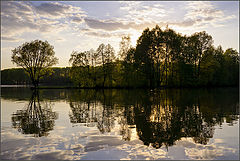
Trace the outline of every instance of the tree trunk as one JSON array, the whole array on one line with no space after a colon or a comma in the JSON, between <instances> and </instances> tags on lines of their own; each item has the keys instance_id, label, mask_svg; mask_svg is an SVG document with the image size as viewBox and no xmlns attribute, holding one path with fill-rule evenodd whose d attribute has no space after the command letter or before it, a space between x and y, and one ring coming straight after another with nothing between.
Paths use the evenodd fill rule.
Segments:
<instances>
[{"instance_id":1,"label":"tree trunk","mask_svg":"<svg viewBox=\"0 0 240 161\"><path fill-rule=\"evenodd\" d=\"M103 73L104 71L103 76L104 78L102 87L104 87L105 83L106 77L105 67L103 67Z\"/></svg>"},{"instance_id":2,"label":"tree trunk","mask_svg":"<svg viewBox=\"0 0 240 161\"><path fill-rule=\"evenodd\" d=\"M200 72L200 63L201 63L199 59L198 70L198 78L199 80Z\"/></svg>"}]
</instances>

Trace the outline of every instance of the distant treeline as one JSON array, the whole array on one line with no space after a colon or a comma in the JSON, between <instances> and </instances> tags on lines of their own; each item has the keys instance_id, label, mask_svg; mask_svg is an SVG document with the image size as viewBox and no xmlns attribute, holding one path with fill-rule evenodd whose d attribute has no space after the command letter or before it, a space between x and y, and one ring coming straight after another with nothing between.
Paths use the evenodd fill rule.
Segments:
<instances>
[{"instance_id":1,"label":"distant treeline","mask_svg":"<svg viewBox=\"0 0 240 161\"><path fill-rule=\"evenodd\" d=\"M31 85L32 83L30 79L23 69L21 68L15 68L11 69L6 69L1 71L1 84L6 85ZM59 68L55 67L51 69L53 69L53 73L49 76L45 77L44 78L40 80L40 85L57 86L73 86L73 84L71 80L70 79L69 74L70 68L66 67L67 68Z\"/></svg>"},{"instance_id":2,"label":"distant treeline","mask_svg":"<svg viewBox=\"0 0 240 161\"><path fill-rule=\"evenodd\" d=\"M223 51L222 46L214 47L212 37L204 31L192 34L191 36L182 35L169 28L163 30L158 26L150 30L149 28L145 29L137 41L136 47L132 47L130 41L130 36L123 36L120 45L119 58L115 57L116 53L111 45L100 44L96 50L92 49L84 52L73 51L69 61L73 67L67 68L54 68L54 73L50 76L46 77L41 80L40 84L53 85L63 85L79 87L102 88L110 87L145 88L153 88L165 86L172 87L188 87L211 86L239 86L239 53L235 50L231 48ZM2 70L2 84L30 84L28 77L21 69Z\"/></svg>"}]
</instances>

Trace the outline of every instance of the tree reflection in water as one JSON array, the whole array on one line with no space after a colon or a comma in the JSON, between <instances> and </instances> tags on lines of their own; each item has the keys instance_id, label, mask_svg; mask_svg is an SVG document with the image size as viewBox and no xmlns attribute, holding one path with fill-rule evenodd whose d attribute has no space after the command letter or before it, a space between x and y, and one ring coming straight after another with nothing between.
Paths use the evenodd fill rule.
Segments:
<instances>
[{"instance_id":1,"label":"tree reflection in water","mask_svg":"<svg viewBox=\"0 0 240 161\"><path fill-rule=\"evenodd\" d=\"M26 109L22 110L17 110L17 112L13 114L12 115L12 127L18 129L18 131L24 134L31 134L35 137L47 136L49 133L49 131L53 130L54 125L55 121L58 117L57 113L52 111L51 103L49 102L40 102L39 97L39 91L35 90L34 90L28 104Z\"/></svg>"},{"instance_id":2,"label":"tree reflection in water","mask_svg":"<svg viewBox=\"0 0 240 161\"><path fill-rule=\"evenodd\" d=\"M125 91L125 90L116 92L111 90L98 91L90 90L83 90L70 96L70 105L71 109L70 116L70 121L73 123L82 123L88 126L96 126L101 133L110 132L116 125L123 140L131 140L131 131L132 127L136 127L137 134L140 140L142 140L145 145L156 148L172 146L175 142L183 137L189 137L193 138L194 142L206 145L211 137L212 138L214 134L214 126L223 124L224 120L230 125L239 118L238 103L238 94L225 96L226 95L217 91L196 91L190 92L187 90L165 90L147 91L141 90L133 92Z\"/></svg>"},{"instance_id":3,"label":"tree reflection in water","mask_svg":"<svg viewBox=\"0 0 240 161\"><path fill-rule=\"evenodd\" d=\"M100 132L103 133L107 132L111 132L111 130L114 126L114 118L115 116L113 106L110 102L110 104L105 101L105 95L103 91L102 95L103 105L98 102L97 102L96 98L97 96L95 91L93 90L85 90L87 91L82 91L79 93L79 97L75 95L76 96L75 100L78 99L85 99L82 101L72 101L70 100L71 113L69 114L71 123L82 123L87 126L97 126Z\"/></svg>"}]
</instances>

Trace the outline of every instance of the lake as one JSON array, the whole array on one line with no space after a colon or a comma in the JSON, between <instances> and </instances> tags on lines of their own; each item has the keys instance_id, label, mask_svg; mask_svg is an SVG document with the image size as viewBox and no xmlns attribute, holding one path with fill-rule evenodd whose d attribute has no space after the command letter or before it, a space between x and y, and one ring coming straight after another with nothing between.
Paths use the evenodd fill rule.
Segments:
<instances>
[{"instance_id":1,"label":"lake","mask_svg":"<svg viewBox=\"0 0 240 161\"><path fill-rule=\"evenodd\" d=\"M149 159L153 160L158 159L166 159L170 160L185 159L198 159L239 160L239 88L233 88L189 89L147 90L117 90L115 89L109 90L47 89L43 89L38 91L33 91L28 88L1 88L1 159L48 160L56 159L61 160L104 160L109 159L113 160L126 159L142 160Z\"/></svg>"}]
</instances>

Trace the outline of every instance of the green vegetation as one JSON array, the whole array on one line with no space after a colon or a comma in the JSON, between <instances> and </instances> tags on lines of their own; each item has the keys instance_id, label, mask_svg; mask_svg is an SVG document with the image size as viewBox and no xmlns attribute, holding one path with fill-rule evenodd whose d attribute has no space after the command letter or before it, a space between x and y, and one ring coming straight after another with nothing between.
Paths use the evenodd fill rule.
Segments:
<instances>
[{"instance_id":1,"label":"green vegetation","mask_svg":"<svg viewBox=\"0 0 240 161\"><path fill-rule=\"evenodd\" d=\"M72 63L72 67L70 75L75 85L79 87L134 87L132 88L142 87L153 88L165 86L177 87L212 86L219 86L238 85L239 68L239 54L236 50L228 49L224 52L220 46L216 48L213 45L213 38L204 31L188 36L183 36L173 30L168 28L163 31L159 26L157 26L151 30L147 28L143 32L137 41L136 48L133 48L130 44L130 37L128 36L123 37L120 43L120 59L116 59L114 56L114 50L109 44L107 45L101 44L96 51L92 50L83 52L74 52L71 56L70 63Z\"/></svg>"},{"instance_id":2,"label":"green vegetation","mask_svg":"<svg viewBox=\"0 0 240 161\"><path fill-rule=\"evenodd\" d=\"M39 82L42 77L47 75L51 75L52 71L50 67L56 64L57 64L58 60L55 56L54 57L55 53L53 50L53 46L52 46L46 41L44 42L40 40L34 40L36 41L32 41L29 43L27 42L18 47L13 50L12 51L12 62L16 64L18 65L16 66L21 66L28 75L31 81L35 88L38 87Z\"/></svg>"},{"instance_id":3,"label":"green vegetation","mask_svg":"<svg viewBox=\"0 0 240 161\"><path fill-rule=\"evenodd\" d=\"M120 43L119 59L115 57L115 52L113 48L110 44L100 44L96 50L92 50L81 52L73 51L70 58L71 68L50 68L48 66L40 68L36 67L36 69L53 69L54 73L50 76L46 77L40 81L40 85L55 85L72 86L80 88L147 88L170 87L188 87L211 86L239 86L239 53L231 48L223 51L221 46L214 48L212 37L204 31L192 34L191 36L182 35L169 28L163 30L158 26L150 30L149 28L145 29L137 41L136 47L130 46L130 37L125 35ZM29 79L18 69L2 70L2 84L29 84ZM22 48L14 49L13 53L24 53ZM30 74L30 80L34 83L39 82L39 77L36 82ZM50 62L55 59L48 58Z\"/></svg>"},{"instance_id":4,"label":"green vegetation","mask_svg":"<svg viewBox=\"0 0 240 161\"><path fill-rule=\"evenodd\" d=\"M62 68L54 67L50 69L53 71L52 74L44 77L39 81L40 87L47 86L73 86L73 84L69 76L70 68ZM30 85L31 83L31 81L27 74L22 68L15 68L11 69L1 70L1 84L8 85L24 85L22 84Z\"/></svg>"}]
</instances>

